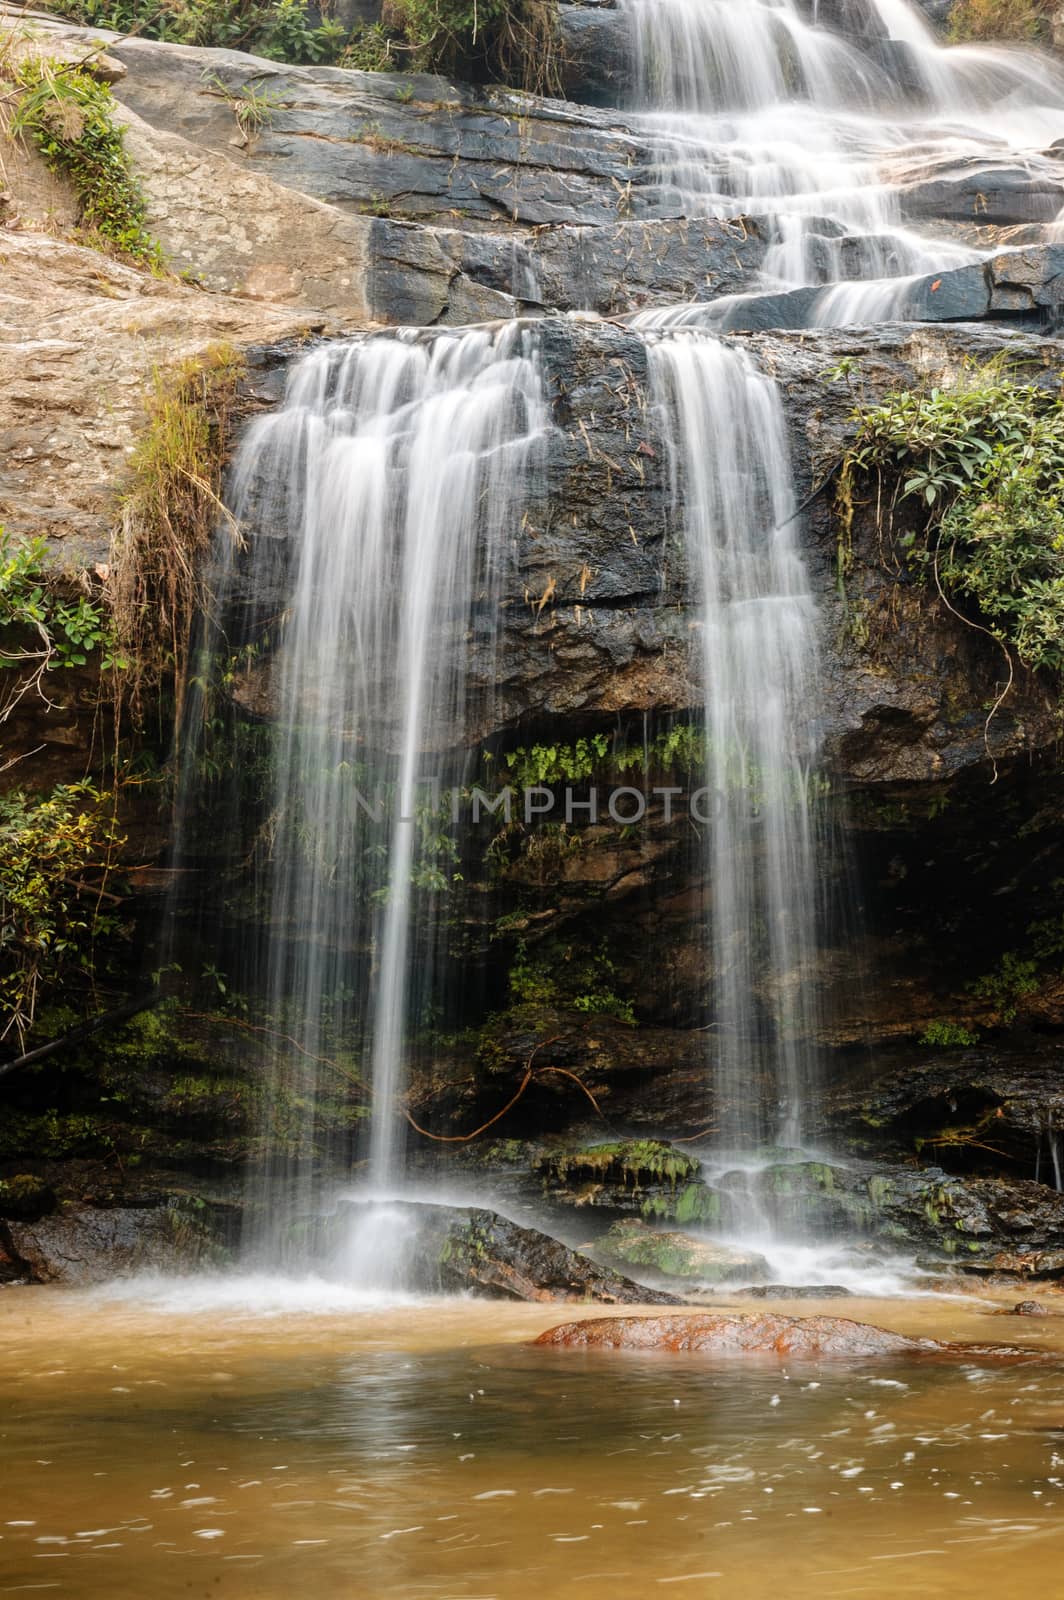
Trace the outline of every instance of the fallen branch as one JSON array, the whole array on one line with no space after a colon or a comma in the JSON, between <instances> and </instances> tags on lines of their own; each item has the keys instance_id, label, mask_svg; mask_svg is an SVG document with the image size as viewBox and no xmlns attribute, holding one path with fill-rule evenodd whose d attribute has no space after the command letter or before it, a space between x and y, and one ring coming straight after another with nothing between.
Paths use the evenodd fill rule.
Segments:
<instances>
[{"instance_id":1,"label":"fallen branch","mask_svg":"<svg viewBox=\"0 0 1064 1600\"><path fill-rule=\"evenodd\" d=\"M126 1002L122 1005L93 1019L80 1024L61 1036L0 1065L0 1077L18 1069L43 1060L71 1045L79 1043L88 1038L157 1005L163 997L161 990L153 990L148 994Z\"/></svg>"}]
</instances>

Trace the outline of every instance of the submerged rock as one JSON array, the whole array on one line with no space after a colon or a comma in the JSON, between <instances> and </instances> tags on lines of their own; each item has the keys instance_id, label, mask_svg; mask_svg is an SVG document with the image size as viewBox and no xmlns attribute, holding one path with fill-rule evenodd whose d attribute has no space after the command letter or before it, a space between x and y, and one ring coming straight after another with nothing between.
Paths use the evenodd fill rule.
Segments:
<instances>
[{"instance_id":1,"label":"submerged rock","mask_svg":"<svg viewBox=\"0 0 1064 1600\"><path fill-rule=\"evenodd\" d=\"M679 1304L675 1296L642 1287L626 1277L598 1266L587 1256L536 1229L521 1226L490 1210L410 1203L402 1206L416 1224L416 1234L408 1257L413 1282L417 1287L450 1291L471 1291L493 1297L523 1301L596 1301L615 1304Z\"/></svg>"},{"instance_id":2,"label":"submerged rock","mask_svg":"<svg viewBox=\"0 0 1064 1600\"><path fill-rule=\"evenodd\" d=\"M799 1318L770 1314L686 1313L666 1316L599 1318L565 1324L539 1335L535 1344L574 1348L654 1350L676 1353L694 1351L716 1354L771 1354L783 1356L830 1356L853 1357L933 1354L952 1348L932 1340L916 1339L848 1319L825 1317Z\"/></svg>"},{"instance_id":3,"label":"submerged rock","mask_svg":"<svg viewBox=\"0 0 1064 1600\"><path fill-rule=\"evenodd\" d=\"M640 1220L632 1218L616 1222L595 1245L596 1256L628 1267L649 1269L664 1277L683 1279L712 1284L740 1281L747 1282L764 1277L768 1270L766 1259L756 1252L732 1248L713 1240L675 1231L669 1232L655 1230Z\"/></svg>"}]
</instances>

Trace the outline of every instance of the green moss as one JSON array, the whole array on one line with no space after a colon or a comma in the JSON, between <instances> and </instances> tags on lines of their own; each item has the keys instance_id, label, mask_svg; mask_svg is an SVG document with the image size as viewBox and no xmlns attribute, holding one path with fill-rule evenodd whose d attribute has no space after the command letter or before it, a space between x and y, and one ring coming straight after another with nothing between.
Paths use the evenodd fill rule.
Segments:
<instances>
[{"instance_id":1,"label":"green moss","mask_svg":"<svg viewBox=\"0 0 1064 1600\"><path fill-rule=\"evenodd\" d=\"M699 1182L692 1182L677 1191L648 1196L640 1206L640 1216L647 1221L661 1220L674 1222L682 1226L702 1225L715 1226L721 1222L721 1198L718 1192Z\"/></svg>"},{"instance_id":2,"label":"green moss","mask_svg":"<svg viewBox=\"0 0 1064 1600\"><path fill-rule=\"evenodd\" d=\"M663 1142L652 1140L623 1140L563 1153L543 1156L535 1162L535 1169L550 1179L563 1183L582 1180L610 1181L637 1188L666 1184L673 1188L680 1182L690 1178L698 1172L699 1164L696 1159Z\"/></svg>"}]
</instances>

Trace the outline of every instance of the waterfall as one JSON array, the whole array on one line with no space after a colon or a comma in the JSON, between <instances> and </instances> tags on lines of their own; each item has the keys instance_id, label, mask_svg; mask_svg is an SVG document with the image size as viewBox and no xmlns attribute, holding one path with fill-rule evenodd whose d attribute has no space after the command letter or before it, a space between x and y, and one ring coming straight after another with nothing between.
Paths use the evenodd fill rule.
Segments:
<instances>
[{"instance_id":1,"label":"waterfall","mask_svg":"<svg viewBox=\"0 0 1064 1600\"><path fill-rule=\"evenodd\" d=\"M253 564L270 568L278 545L290 551L287 598L272 652L273 776L262 868L267 934L258 962L277 1041L267 1053L265 1205L294 1214L313 1208L317 1170L326 1156L320 1124L322 1102L337 1093L336 1069L360 1078L371 1094L370 1181L376 1191L393 1187L400 1175L400 1121L396 1100L428 1009L438 1003L454 872L439 820L440 795L427 782L470 744L472 721L471 655L482 651L478 683L491 682L490 660L500 599L546 419L530 332L517 322L504 328L378 337L321 349L295 365L281 409L249 427L235 465L229 504L248 532Z\"/></svg>"},{"instance_id":2,"label":"waterfall","mask_svg":"<svg viewBox=\"0 0 1064 1600\"><path fill-rule=\"evenodd\" d=\"M942 46L909 0L855 0L851 7L809 8L787 0L622 0L634 42L638 105L653 151L653 170L662 193L685 214L766 219L772 235L756 293L833 286L801 308L803 324L839 325L900 314L912 277L980 262L1004 247L973 224L964 231L914 227L903 217L902 184L987 168L1007 157L1031 170L1060 168L1048 146L1064 135L1064 72L1039 53L1002 47ZM658 310L653 326L727 326L746 295L727 300ZM850 32L835 31L841 13Z\"/></svg>"},{"instance_id":3,"label":"waterfall","mask_svg":"<svg viewBox=\"0 0 1064 1600\"><path fill-rule=\"evenodd\" d=\"M816 753L817 613L795 537L793 479L783 411L775 383L757 370L743 350L704 337L677 334L649 344L650 374L671 468L673 518L682 531L693 593L698 597L706 740L706 784L713 793L713 817L705 849L719 1144L746 1152L772 1141L794 1146L801 1139L803 1107L814 1093L816 1073L814 973L820 888L817 811L812 763Z\"/></svg>"}]
</instances>

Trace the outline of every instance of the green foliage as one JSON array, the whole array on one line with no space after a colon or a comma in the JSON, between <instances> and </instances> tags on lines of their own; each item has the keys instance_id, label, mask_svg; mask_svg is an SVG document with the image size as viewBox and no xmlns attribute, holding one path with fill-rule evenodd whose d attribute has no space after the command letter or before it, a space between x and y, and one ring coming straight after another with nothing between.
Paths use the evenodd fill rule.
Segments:
<instances>
[{"instance_id":1,"label":"green foliage","mask_svg":"<svg viewBox=\"0 0 1064 1600\"><path fill-rule=\"evenodd\" d=\"M85 782L61 786L42 798L16 792L0 798L0 1031L0 1040L14 1035L22 1048L41 1001L51 987L74 971L92 977L96 936L113 928L113 920L101 912L102 892L120 843L113 814L113 798Z\"/></svg>"},{"instance_id":2,"label":"green foliage","mask_svg":"<svg viewBox=\"0 0 1064 1600\"><path fill-rule=\"evenodd\" d=\"M971 993L979 997L990 1001L1002 1024L1009 1025L1016 1017L1019 1001L1039 988L1038 965L1035 960L1026 958L1015 952L1005 952L994 970L974 981L970 986Z\"/></svg>"},{"instance_id":3,"label":"green foliage","mask_svg":"<svg viewBox=\"0 0 1064 1600\"><path fill-rule=\"evenodd\" d=\"M691 772L701 770L706 761L706 738L703 730L691 724L677 724L647 744L614 746L609 735L598 733L577 740L571 745L535 745L515 749L504 756L508 780L520 788L587 780L593 777L618 777L633 771Z\"/></svg>"},{"instance_id":4,"label":"green foliage","mask_svg":"<svg viewBox=\"0 0 1064 1600\"><path fill-rule=\"evenodd\" d=\"M995 366L972 372L953 389L891 395L882 405L858 414L858 432L840 472L839 506L852 517L854 481L877 471L895 479L897 499L922 505L922 532L907 532L900 541L910 563L933 579L952 598L970 603L996 638L1031 668L1064 669L1064 401L1059 393L1015 382Z\"/></svg>"},{"instance_id":5,"label":"green foliage","mask_svg":"<svg viewBox=\"0 0 1064 1600\"><path fill-rule=\"evenodd\" d=\"M264 58L298 64L325 64L337 62L348 38L345 29L330 17L315 25L310 19L306 0L162 0L74 0L52 0L55 9L73 20L123 33L135 31L143 37L194 46L242 49Z\"/></svg>"},{"instance_id":6,"label":"green foliage","mask_svg":"<svg viewBox=\"0 0 1064 1600\"><path fill-rule=\"evenodd\" d=\"M935 1047L946 1048L972 1046L978 1043L979 1036L977 1031L973 1031L962 1024L945 1020L936 1020L929 1023L920 1037L920 1044Z\"/></svg>"},{"instance_id":7,"label":"green foliage","mask_svg":"<svg viewBox=\"0 0 1064 1600\"><path fill-rule=\"evenodd\" d=\"M1051 20L1055 7L1054 0L956 0L949 14L949 31L951 39L960 42L1007 40L1025 43L1048 43L1051 39Z\"/></svg>"},{"instance_id":8,"label":"green foliage","mask_svg":"<svg viewBox=\"0 0 1064 1600\"><path fill-rule=\"evenodd\" d=\"M204 74L204 81L210 93L224 100L232 112L245 146L250 144L264 128L270 124L274 110L282 103L280 97L270 90L257 87L253 82L246 82L237 90L231 90L217 74Z\"/></svg>"},{"instance_id":9,"label":"green foliage","mask_svg":"<svg viewBox=\"0 0 1064 1600\"><path fill-rule=\"evenodd\" d=\"M116 106L109 89L82 68L43 58L26 58L18 63L13 71L20 90L11 127L12 133L32 140L51 170L71 182L79 202L79 228L92 243L156 270L162 266L161 250L146 227L146 204L124 149L121 129L115 120Z\"/></svg>"},{"instance_id":10,"label":"green foliage","mask_svg":"<svg viewBox=\"0 0 1064 1600\"><path fill-rule=\"evenodd\" d=\"M557 0L389 0L382 23L366 24L353 34L341 61L344 66L371 71L406 71L486 77L535 93L560 95L563 91L563 58L558 27Z\"/></svg>"},{"instance_id":11,"label":"green foliage","mask_svg":"<svg viewBox=\"0 0 1064 1600\"><path fill-rule=\"evenodd\" d=\"M110 630L99 606L83 594L65 598L50 580L48 569L48 548L44 538L17 539L0 526L0 669L30 669L37 671L85 665L90 653L102 648L104 665L112 664Z\"/></svg>"},{"instance_id":12,"label":"green foliage","mask_svg":"<svg viewBox=\"0 0 1064 1600\"><path fill-rule=\"evenodd\" d=\"M635 1026L636 1020L631 1001L616 993L617 968L602 944L596 951L558 940L549 940L530 953L524 940L517 943L509 975L511 1005L521 1008L566 1008L589 1015L606 1015Z\"/></svg>"}]
</instances>

